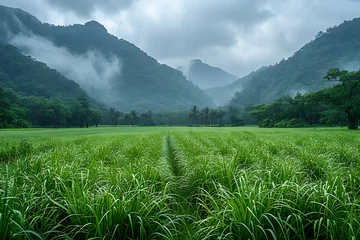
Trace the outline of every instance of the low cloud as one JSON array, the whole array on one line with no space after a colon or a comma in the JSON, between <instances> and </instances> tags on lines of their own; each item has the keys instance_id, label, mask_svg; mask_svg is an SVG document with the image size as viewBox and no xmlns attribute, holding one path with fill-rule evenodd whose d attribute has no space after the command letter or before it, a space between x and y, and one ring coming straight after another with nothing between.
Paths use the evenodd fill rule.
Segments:
<instances>
[{"instance_id":1,"label":"low cloud","mask_svg":"<svg viewBox=\"0 0 360 240\"><path fill-rule=\"evenodd\" d=\"M72 11L78 14L82 17L87 17L91 16L94 12L99 10L112 13L115 13L120 10L128 8L132 4L133 0L100 0L102 1L96 0L43 0L50 5L66 11Z\"/></svg>"},{"instance_id":2,"label":"low cloud","mask_svg":"<svg viewBox=\"0 0 360 240\"><path fill-rule=\"evenodd\" d=\"M96 51L90 51L82 55L74 54L65 48L56 46L50 41L44 38L32 34L28 35L18 34L12 38L12 39L9 43L19 48L20 51L27 55L30 55L39 61L44 62L51 68L55 69L68 78L76 82L91 96L106 104L112 106L114 102L112 98L112 91L114 84L114 80L121 78L121 69L122 65L121 60L114 56L105 56L101 53Z\"/></svg>"},{"instance_id":3,"label":"low cloud","mask_svg":"<svg viewBox=\"0 0 360 240\"><path fill-rule=\"evenodd\" d=\"M358 71L360 68L360 62L358 61L351 61L353 62L344 63L340 64L339 68L342 69L344 69L350 71Z\"/></svg>"},{"instance_id":4,"label":"low cloud","mask_svg":"<svg viewBox=\"0 0 360 240\"><path fill-rule=\"evenodd\" d=\"M190 61L189 62L183 65L184 66L179 66L178 71L179 69L188 80L191 80L189 79L188 78L189 74L192 67L193 63L194 62Z\"/></svg>"},{"instance_id":5,"label":"low cloud","mask_svg":"<svg viewBox=\"0 0 360 240\"><path fill-rule=\"evenodd\" d=\"M342 22L360 16L360 0L354 0L221 0L107 0L101 1L89 0L1 0L2 4L20 8L33 14L43 21L55 24L66 25L77 23L84 23L90 20L95 20L101 23L113 34L133 43L158 60L173 67L184 65L190 60L199 59L208 64L219 67L237 76L243 76L263 66L274 64L282 59L290 56L313 38L317 33Z\"/></svg>"}]
</instances>

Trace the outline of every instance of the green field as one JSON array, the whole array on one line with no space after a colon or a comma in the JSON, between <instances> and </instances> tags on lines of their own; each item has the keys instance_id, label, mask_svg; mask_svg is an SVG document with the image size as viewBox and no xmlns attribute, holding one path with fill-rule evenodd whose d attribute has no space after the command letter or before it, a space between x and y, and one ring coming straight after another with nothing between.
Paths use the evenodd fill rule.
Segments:
<instances>
[{"instance_id":1,"label":"green field","mask_svg":"<svg viewBox=\"0 0 360 240\"><path fill-rule=\"evenodd\" d=\"M50 129L0 130L0 239L360 239L360 207L359 203L360 177L360 132L337 128L279 129L261 129L254 127L224 128L156 127L100 127L85 129Z\"/></svg>"}]
</instances>

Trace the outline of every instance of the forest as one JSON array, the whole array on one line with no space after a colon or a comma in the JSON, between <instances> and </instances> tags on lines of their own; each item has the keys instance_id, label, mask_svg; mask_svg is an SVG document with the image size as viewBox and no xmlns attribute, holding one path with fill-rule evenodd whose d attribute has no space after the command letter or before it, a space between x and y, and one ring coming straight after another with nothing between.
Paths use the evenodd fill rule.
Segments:
<instances>
[{"instance_id":1,"label":"forest","mask_svg":"<svg viewBox=\"0 0 360 240\"><path fill-rule=\"evenodd\" d=\"M31 96L22 96L9 88L0 87L0 128L7 128L52 127L85 127L103 125L111 125L115 126L122 125L132 126L136 125L143 126L177 126L181 125L188 126L221 126L228 125L239 126L244 125L244 119L237 116L240 110L233 108L223 108L215 109L207 107L201 109L194 105L190 110L180 111L156 112L150 111L140 112L134 110L127 112L122 112L114 108L106 109L107 108L92 107L87 98L78 98L65 102L60 98L50 98ZM249 117L245 120L249 123L254 120Z\"/></svg>"},{"instance_id":2,"label":"forest","mask_svg":"<svg viewBox=\"0 0 360 240\"><path fill-rule=\"evenodd\" d=\"M351 71L335 69L331 69L324 78L328 81L334 81L336 84L330 87L314 92L307 93L303 95L299 93L294 97L288 96L282 97L270 104L262 104L256 105L251 108L250 114L258 120L260 127L301 127L312 126L322 124L332 126L336 125L341 126L347 125L349 129L357 129L359 124L360 112L360 70L356 71Z\"/></svg>"},{"instance_id":3,"label":"forest","mask_svg":"<svg viewBox=\"0 0 360 240\"><path fill-rule=\"evenodd\" d=\"M145 112L138 112L134 110L127 112L122 112L113 107L109 109L92 104L86 97L80 97L64 100L58 97L31 96L22 96L9 88L0 87L0 124L1 128L32 127L68 127L72 126L85 127L103 125L110 125L171 126L175 125L196 126L242 126L246 124L257 124L261 127L270 128L274 127L280 128L308 127L317 125L334 126L343 126L347 125L349 129L358 129L360 114L360 71L350 71L335 69L330 69L324 79L336 82L333 86L304 94L298 93L293 97L286 95L269 104L261 104L245 107L228 105L224 107L214 108L193 106L191 109L182 111L154 112L150 110ZM232 102L236 101L237 93Z\"/></svg>"}]
</instances>

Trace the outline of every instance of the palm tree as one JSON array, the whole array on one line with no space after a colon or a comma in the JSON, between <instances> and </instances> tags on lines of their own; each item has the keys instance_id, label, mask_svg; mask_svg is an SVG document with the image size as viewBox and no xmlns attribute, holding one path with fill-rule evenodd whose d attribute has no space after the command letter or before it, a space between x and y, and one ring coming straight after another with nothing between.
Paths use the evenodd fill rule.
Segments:
<instances>
[{"instance_id":1,"label":"palm tree","mask_svg":"<svg viewBox=\"0 0 360 240\"><path fill-rule=\"evenodd\" d=\"M121 112L117 110L113 113L115 114L113 116L115 123L115 125L118 125L118 121L121 116Z\"/></svg>"},{"instance_id":2,"label":"palm tree","mask_svg":"<svg viewBox=\"0 0 360 240\"><path fill-rule=\"evenodd\" d=\"M120 112L114 108L110 108L109 115L110 113L111 123L112 124L118 125L118 120L121 115L121 112Z\"/></svg>"},{"instance_id":3,"label":"palm tree","mask_svg":"<svg viewBox=\"0 0 360 240\"><path fill-rule=\"evenodd\" d=\"M0 122L4 123L3 124L3 128L6 128L6 122L5 117L6 119L5 113L10 109L11 105L10 106L10 101L6 96L6 92L4 87L0 87Z\"/></svg>"},{"instance_id":4,"label":"palm tree","mask_svg":"<svg viewBox=\"0 0 360 240\"><path fill-rule=\"evenodd\" d=\"M197 119L199 113L199 109L196 105L194 106L190 109L191 113L190 112L189 118L192 118L192 125L194 125L195 121L195 119Z\"/></svg>"},{"instance_id":5,"label":"palm tree","mask_svg":"<svg viewBox=\"0 0 360 240\"><path fill-rule=\"evenodd\" d=\"M212 120L213 126L216 126L217 124L218 114L218 110L216 109L211 109L210 112Z\"/></svg>"},{"instance_id":6,"label":"palm tree","mask_svg":"<svg viewBox=\"0 0 360 240\"><path fill-rule=\"evenodd\" d=\"M203 119L204 121L205 117L204 109L203 109L199 112L200 124L201 126L203 123Z\"/></svg>"},{"instance_id":7,"label":"palm tree","mask_svg":"<svg viewBox=\"0 0 360 240\"><path fill-rule=\"evenodd\" d=\"M222 127L223 123L223 118L226 114L227 113L223 110L219 110L217 113L217 117L221 118L220 119L220 124Z\"/></svg>"},{"instance_id":8,"label":"palm tree","mask_svg":"<svg viewBox=\"0 0 360 240\"><path fill-rule=\"evenodd\" d=\"M111 107L109 111L110 115L113 116L115 111L115 108Z\"/></svg>"},{"instance_id":9,"label":"palm tree","mask_svg":"<svg viewBox=\"0 0 360 240\"><path fill-rule=\"evenodd\" d=\"M218 109L214 109L214 126L217 126L218 124Z\"/></svg>"},{"instance_id":10,"label":"palm tree","mask_svg":"<svg viewBox=\"0 0 360 240\"><path fill-rule=\"evenodd\" d=\"M131 114L130 113L126 113L124 116L125 123L129 125L131 124L129 124L131 120Z\"/></svg>"},{"instance_id":11,"label":"palm tree","mask_svg":"<svg viewBox=\"0 0 360 240\"><path fill-rule=\"evenodd\" d=\"M145 119L144 120L144 125L147 126L149 122L149 120L150 120L152 116L152 112L150 111L146 112L145 112L141 114L141 118Z\"/></svg>"},{"instance_id":12,"label":"palm tree","mask_svg":"<svg viewBox=\"0 0 360 240\"><path fill-rule=\"evenodd\" d=\"M210 125L214 125L215 123L214 118L215 114L215 110L214 109L210 109L209 114L210 121Z\"/></svg>"},{"instance_id":13,"label":"palm tree","mask_svg":"<svg viewBox=\"0 0 360 240\"><path fill-rule=\"evenodd\" d=\"M138 114L135 110L132 110L130 113L130 115L132 126L134 126L136 121L139 119Z\"/></svg>"},{"instance_id":14,"label":"palm tree","mask_svg":"<svg viewBox=\"0 0 360 240\"><path fill-rule=\"evenodd\" d=\"M206 127L208 124L208 122L210 110L208 107L205 107L203 110L205 122Z\"/></svg>"}]
</instances>

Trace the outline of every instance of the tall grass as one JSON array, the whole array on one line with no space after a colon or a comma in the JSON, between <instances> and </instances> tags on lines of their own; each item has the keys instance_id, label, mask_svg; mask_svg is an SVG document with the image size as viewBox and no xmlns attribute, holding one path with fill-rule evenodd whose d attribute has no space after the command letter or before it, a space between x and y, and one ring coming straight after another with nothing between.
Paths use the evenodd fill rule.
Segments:
<instances>
[{"instance_id":1,"label":"tall grass","mask_svg":"<svg viewBox=\"0 0 360 240\"><path fill-rule=\"evenodd\" d=\"M360 206L359 200L360 178L359 151L360 141L357 134L344 131L234 131L182 131L175 131L140 134L103 135L8 139L0 144L0 239L360 239Z\"/></svg>"}]
</instances>

